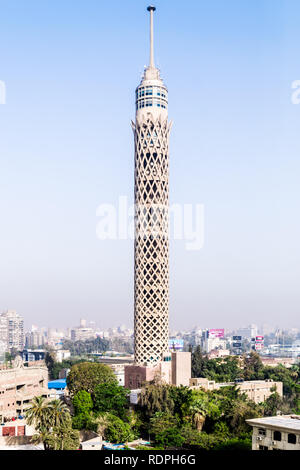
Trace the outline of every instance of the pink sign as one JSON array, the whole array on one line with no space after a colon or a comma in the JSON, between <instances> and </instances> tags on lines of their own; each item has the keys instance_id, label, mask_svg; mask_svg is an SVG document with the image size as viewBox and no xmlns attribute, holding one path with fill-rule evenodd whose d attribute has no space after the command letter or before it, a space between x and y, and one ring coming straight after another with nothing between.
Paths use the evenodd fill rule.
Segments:
<instances>
[{"instance_id":1,"label":"pink sign","mask_svg":"<svg viewBox=\"0 0 300 470\"><path fill-rule=\"evenodd\" d=\"M224 329L209 329L208 333L208 337L211 338L224 338Z\"/></svg>"},{"instance_id":2,"label":"pink sign","mask_svg":"<svg viewBox=\"0 0 300 470\"><path fill-rule=\"evenodd\" d=\"M256 336L256 342L263 342L264 340L264 336Z\"/></svg>"}]
</instances>

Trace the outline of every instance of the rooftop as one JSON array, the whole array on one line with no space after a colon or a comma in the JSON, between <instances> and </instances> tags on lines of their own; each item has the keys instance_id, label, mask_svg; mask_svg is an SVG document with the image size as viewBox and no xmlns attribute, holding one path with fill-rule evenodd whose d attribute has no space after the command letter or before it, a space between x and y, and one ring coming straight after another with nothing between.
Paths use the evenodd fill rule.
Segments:
<instances>
[{"instance_id":1,"label":"rooftop","mask_svg":"<svg viewBox=\"0 0 300 470\"><path fill-rule=\"evenodd\" d=\"M55 380L48 382L48 389L54 389L58 390L65 389L66 387L66 379L57 379L59 380Z\"/></svg>"},{"instance_id":2,"label":"rooftop","mask_svg":"<svg viewBox=\"0 0 300 470\"><path fill-rule=\"evenodd\" d=\"M300 432L300 416L296 415L284 415L282 416L277 416L261 418L246 420L249 425L256 426L256 425L263 426L279 428L296 431Z\"/></svg>"}]
</instances>

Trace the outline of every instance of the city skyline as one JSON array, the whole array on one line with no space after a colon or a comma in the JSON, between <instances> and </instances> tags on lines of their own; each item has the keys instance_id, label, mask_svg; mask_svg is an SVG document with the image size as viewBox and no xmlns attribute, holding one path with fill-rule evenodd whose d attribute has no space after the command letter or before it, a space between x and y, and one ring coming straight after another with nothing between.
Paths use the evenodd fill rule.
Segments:
<instances>
[{"instance_id":1,"label":"city skyline","mask_svg":"<svg viewBox=\"0 0 300 470\"><path fill-rule=\"evenodd\" d=\"M96 209L102 202L115 203L123 193L132 201L133 167L130 119L134 114L133 93L138 76L136 64L145 64L147 18L142 14L148 3L133 1L130 6L119 1L103 6L95 1L45 5L33 0L25 5L18 1L14 6L1 2L0 37L2 45L0 79L6 81L7 103L0 106L0 153L2 178L0 205L2 228L0 239L0 310L13 309L23 316L27 324L72 324L72 319L86 316L105 325L130 323L133 313L133 244L131 240L101 241L96 238ZM300 77L300 66L297 58L298 28L296 21L300 7L296 1L226 2L214 0L205 6L191 0L185 9L180 1L157 1L156 55L170 92L172 118L176 124L171 150L171 202L205 204L205 244L199 252L187 252L182 241L171 241L170 292L170 327L185 329L197 324L227 327L252 323L266 323L289 327L297 326L300 298L298 283L300 264L298 244L300 228L297 216L299 201L298 179L300 146L298 137L300 107L291 104L292 83Z\"/></svg>"}]
</instances>

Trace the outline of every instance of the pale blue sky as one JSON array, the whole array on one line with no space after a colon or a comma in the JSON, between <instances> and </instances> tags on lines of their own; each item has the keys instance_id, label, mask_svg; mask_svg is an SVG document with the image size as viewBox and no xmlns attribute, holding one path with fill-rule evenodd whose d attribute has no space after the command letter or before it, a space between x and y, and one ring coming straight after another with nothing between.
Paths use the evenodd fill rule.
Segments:
<instances>
[{"instance_id":1,"label":"pale blue sky","mask_svg":"<svg viewBox=\"0 0 300 470\"><path fill-rule=\"evenodd\" d=\"M133 321L133 246L131 241L100 242L96 237L96 209L100 203L116 203L120 194L133 198L133 138L129 120L134 119L134 92L148 58L148 19L145 0L116 1L82 0L0 0L0 77L7 85L7 105L0 105L0 309L15 308L30 323L54 326L75 325L83 316L105 327ZM156 61L169 90L169 115L172 120L170 189L172 203L202 203L205 207L205 245L200 252L187 252L183 242L171 242L171 326L186 329L196 324L205 327L229 327L251 323L299 326L300 229L299 204L300 107L291 103L291 83L300 78L299 33L300 4L298 0L158 0L155 21Z\"/></svg>"}]
</instances>

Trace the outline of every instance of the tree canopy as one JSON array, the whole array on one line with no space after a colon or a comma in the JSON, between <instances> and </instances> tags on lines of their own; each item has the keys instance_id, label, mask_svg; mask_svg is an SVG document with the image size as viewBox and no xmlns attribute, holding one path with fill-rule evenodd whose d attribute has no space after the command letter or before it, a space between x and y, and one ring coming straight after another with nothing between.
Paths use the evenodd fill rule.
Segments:
<instances>
[{"instance_id":1,"label":"tree canopy","mask_svg":"<svg viewBox=\"0 0 300 470\"><path fill-rule=\"evenodd\" d=\"M97 385L105 383L118 384L117 380L111 368L105 364L97 363L91 363L87 362L74 365L71 369L67 377L67 386L72 398L77 393L83 390L89 393L93 396Z\"/></svg>"}]
</instances>

